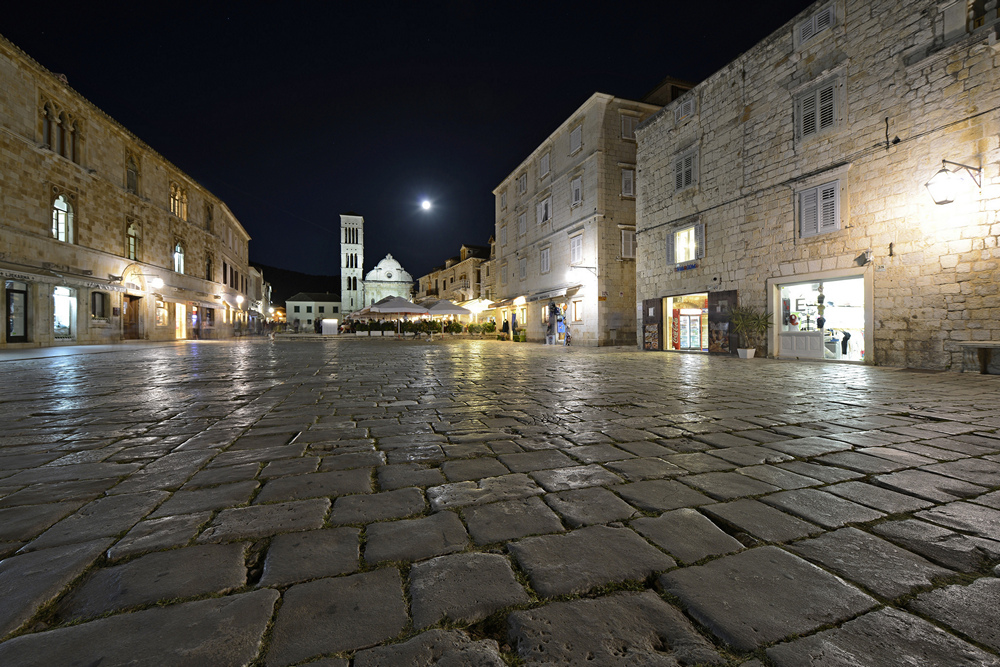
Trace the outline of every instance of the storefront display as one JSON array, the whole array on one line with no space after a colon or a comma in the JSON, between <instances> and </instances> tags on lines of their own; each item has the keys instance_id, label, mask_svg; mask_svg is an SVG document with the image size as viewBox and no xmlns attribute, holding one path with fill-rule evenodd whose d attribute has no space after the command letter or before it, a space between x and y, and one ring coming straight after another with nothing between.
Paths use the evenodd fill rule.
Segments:
<instances>
[{"instance_id":1,"label":"storefront display","mask_svg":"<svg viewBox=\"0 0 1000 667\"><path fill-rule=\"evenodd\" d=\"M780 320L778 326L779 356L789 358L809 358L833 360L863 361L865 357L865 312L864 279L859 277L842 279L796 283L780 285Z\"/></svg>"},{"instance_id":2,"label":"storefront display","mask_svg":"<svg viewBox=\"0 0 1000 667\"><path fill-rule=\"evenodd\" d=\"M663 298L663 331L665 335L664 349L709 351L708 293Z\"/></svg>"}]
</instances>

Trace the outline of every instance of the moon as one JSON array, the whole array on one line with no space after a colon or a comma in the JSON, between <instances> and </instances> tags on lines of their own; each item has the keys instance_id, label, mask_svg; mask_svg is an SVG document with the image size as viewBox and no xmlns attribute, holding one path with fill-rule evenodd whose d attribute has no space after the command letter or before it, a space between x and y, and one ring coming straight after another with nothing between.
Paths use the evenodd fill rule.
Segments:
<instances>
[{"instance_id":1,"label":"moon","mask_svg":"<svg viewBox=\"0 0 1000 667\"><path fill-rule=\"evenodd\" d=\"M431 206L431 202L430 201L425 199L421 203L421 208L425 211L426 211L430 210Z\"/></svg>"}]
</instances>

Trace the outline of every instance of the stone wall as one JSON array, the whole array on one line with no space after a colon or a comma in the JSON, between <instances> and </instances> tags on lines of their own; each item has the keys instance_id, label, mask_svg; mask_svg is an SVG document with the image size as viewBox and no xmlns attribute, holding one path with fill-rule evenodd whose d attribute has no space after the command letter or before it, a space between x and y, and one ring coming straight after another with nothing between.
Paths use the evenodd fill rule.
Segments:
<instances>
[{"instance_id":1,"label":"stone wall","mask_svg":"<svg viewBox=\"0 0 1000 667\"><path fill-rule=\"evenodd\" d=\"M225 204L58 78L0 36L0 152L4 156L0 173L0 256L7 278L22 274L29 284L29 342L11 344L2 336L0 346L114 342L123 338L121 311L126 294L142 298L140 339L171 339L177 337L175 304L184 304L188 318L209 307L215 311L213 336L231 336L237 295L249 293L248 235ZM52 289L62 284L76 290L76 330L70 340L55 339L52 330ZM77 138L76 153L63 157L51 140L46 144L44 107L47 103L72 117ZM69 243L52 238L52 203L61 194L73 204L73 233ZM169 197L171 182L184 189L187 197L187 220L171 213ZM91 295L95 290L108 294L113 309L107 318L91 318ZM132 222L141 230L136 261L126 258L126 227ZM169 303L170 321L162 326L155 325L155 300ZM136 192L128 191L126 163L131 156L138 171ZM184 251L184 274L174 272L173 251L179 241ZM160 277L166 285L159 289L149 284L152 277ZM233 286L223 274L223 267L234 269Z\"/></svg>"},{"instance_id":2,"label":"stone wall","mask_svg":"<svg viewBox=\"0 0 1000 667\"><path fill-rule=\"evenodd\" d=\"M774 309L776 283L802 277L863 273L872 290L869 362L894 366L939 369L961 369L961 340L1000 340L1000 285L997 208L1000 119L1000 54L988 43L996 10L980 27L945 36L943 11L935 1L838 0L814 3L800 15L642 125L638 131L637 300L716 289L739 290L740 302ZM797 192L839 180L840 229L803 238ZM982 168L982 189L968 183L956 203L937 207L923 186L941 167L942 158ZM705 254L694 269L677 272L665 256L667 233L693 219L705 224ZM831 84L833 125L815 133L797 130L797 120L806 116L796 102ZM674 158L691 147L698 151L697 184L675 193ZM829 7L834 24L804 42L796 29ZM689 98L695 101L695 113L676 121L675 110ZM871 263L862 257L871 249Z\"/></svg>"}]
</instances>

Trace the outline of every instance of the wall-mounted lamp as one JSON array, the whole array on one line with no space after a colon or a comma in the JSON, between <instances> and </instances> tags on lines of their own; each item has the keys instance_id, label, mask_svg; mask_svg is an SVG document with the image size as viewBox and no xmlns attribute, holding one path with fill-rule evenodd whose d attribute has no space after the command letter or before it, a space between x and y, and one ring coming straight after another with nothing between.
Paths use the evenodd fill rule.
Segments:
<instances>
[{"instance_id":1,"label":"wall-mounted lamp","mask_svg":"<svg viewBox=\"0 0 1000 667\"><path fill-rule=\"evenodd\" d=\"M158 277L153 277L150 281L150 286L155 289L159 289L163 288L165 284L162 278Z\"/></svg>"},{"instance_id":2,"label":"wall-mounted lamp","mask_svg":"<svg viewBox=\"0 0 1000 667\"><path fill-rule=\"evenodd\" d=\"M244 297L241 295L237 295L236 297L236 301L239 307L242 307L242 305L244 301Z\"/></svg>"},{"instance_id":3,"label":"wall-mounted lamp","mask_svg":"<svg viewBox=\"0 0 1000 667\"><path fill-rule=\"evenodd\" d=\"M873 251L869 249L862 252L859 256L855 258L855 263L859 266L865 266L873 261Z\"/></svg>"},{"instance_id":4,"label":"wall-mounted lamp","mask_svg":"<svg viewBox=\"0 0 1000 667\"><path fill-rule=\"evenodd\" d=\"M936 205L942 205L954 202L958 188L963 180L961 175L962 169L975 183L981 189L981 181L982 169L942 159L942 167L925 185ZM953 171L946 168L948 164L958 167Z\"/></svg>"},{"instance_id":5,"label":"wall-mounted lamp","mask_svg":"<svg viewBox=\"0 0 1000 667\"><path fill-rule=\"evenodd\" d=\"M113 283L122 283L123 281L123 275L119 275L109 274L109 281Z\"/></svg>"}]
</instances>

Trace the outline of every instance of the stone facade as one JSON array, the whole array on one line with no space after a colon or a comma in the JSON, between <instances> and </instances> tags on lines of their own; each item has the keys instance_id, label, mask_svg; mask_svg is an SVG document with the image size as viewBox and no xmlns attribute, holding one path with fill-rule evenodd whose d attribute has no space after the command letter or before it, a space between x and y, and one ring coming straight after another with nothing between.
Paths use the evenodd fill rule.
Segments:
<instances>
[{"instance_id":1,"label":"stone facade","mask_svg":"<svg viewBox=\"0 0 1000 667\"><path fill-rule=\"evenodd\" d=\"M445 299L460 303L486 297L483 282L483 264L488 263L490 248L484 246L462 245L459 255L447 259L443 267L437 267L428 274L419 278L416 301Z\"/></svg>"},{"instance_id":2,"label":"stone facade","mask_svg":"<svg viewBox=\"0 0 1000 667\"><path fill-rule=\"evenodd\" d=\"M576 345L612 345L634 339L635 266L634 261L636 145L633 128L654 113L658 107L596 92L578 109L494 190L496 201L495 256L493 262L497 322L517 316L518 328L526 327L528 341L545 340L549 304L555 303L562 309Z\"/></svg>"},{"instance_id":3,"label":"stone facade","mask_svg":"<svg viewBox=\"0 0 1000 667\"><path fill-rule=\"evenodd\" d=\"M363 287L365 305L369 306L387 297L394 296L409 300L412 295L413 283L412 277L390 253L366 274Z\"/></svg>"},{"instance_id":4,"label":"stone facade","mask_svg":"<svg viewBox=\"0 0 1000 667\"><path fill-rule=\"evenodd\" d=\"M788 327L780 296L781 284L860 277L865 288L865 362L928 369L961 369L965 341L1000 341L1000 282L998 236L1000 85L995 3L835 0L818 2L638 128L637 279L637 323L640 328L662 296L737 290L739 302L768 309L774 325L767 341L771 356L784 356L780 338ZM948 164L965 182L954 204L935 206L923 185L941 168L943 159L982 169L980 189L966 170ZM681 264L668 255L668 241L678 228L702 225L703 243L695 260Z\"/></svg>"},{"instance_id":5,"label":"stone facade","mask_svg":"<svg viewBox=\"0 0 1000 667\"><path fill-rule=\"evenodd\" d=\"M7 309L0 347L44 346L77 343L109 343L127 339L163 340L194 337L227 337L245 323L249 285L248 235L225 204L82 96L11 43L0 36L0 155L0 302Z\"/></svg>"}]
</instances>

